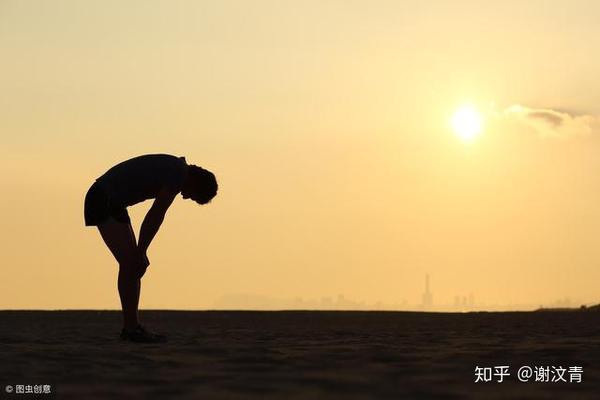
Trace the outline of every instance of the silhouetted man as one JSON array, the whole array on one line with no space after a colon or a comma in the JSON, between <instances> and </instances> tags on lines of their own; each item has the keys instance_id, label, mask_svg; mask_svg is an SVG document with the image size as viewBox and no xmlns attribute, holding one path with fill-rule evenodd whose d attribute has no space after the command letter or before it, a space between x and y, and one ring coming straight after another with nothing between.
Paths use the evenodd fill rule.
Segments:
<instances>
[{"instance_id":1,"label":"silhouetted man","mask_svg":"<svg viewBox=\"0 0 600 400\"><path fill-rule=\"evenodd\" d=\"M179 192L184 199L191 199L200 204L207 204L216 195L218 187L214 174L200 167L187 164L185 158L164 154L153 154L136 157L118 164L110 169L95 181L86 194L84 212L86 226L97 226L104 241L119 264L118 288L123 314L123 328L120 335L121 339L136 342L162 342L167 340L165 336L149 332L138 322L138 308L140 293L141 279L150 263L145 253L163 221L166 212ZM137 243L126 207L152 198L154 202L144 218Z\"/></svg>"}]
</instances>

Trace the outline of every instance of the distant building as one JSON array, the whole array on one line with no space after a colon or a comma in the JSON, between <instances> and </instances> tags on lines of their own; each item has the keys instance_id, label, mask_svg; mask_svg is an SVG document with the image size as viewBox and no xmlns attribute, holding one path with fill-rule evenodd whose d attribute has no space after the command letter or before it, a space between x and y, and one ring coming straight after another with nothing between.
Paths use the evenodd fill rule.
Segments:
<instances>
[{"instance_id":1,"label":"distant building","mask_svg":"<svg viewBox=\"0 0 600 400\"><path fill-rule=\"evenodd\" d=\"M422 296L422 307L425 309L429 309L431 308L433 303L432 300L432 295L430 291L429 282L429 276L430 275L426 274L425 287L425 291Z\"/></svg>"}]
</instances>

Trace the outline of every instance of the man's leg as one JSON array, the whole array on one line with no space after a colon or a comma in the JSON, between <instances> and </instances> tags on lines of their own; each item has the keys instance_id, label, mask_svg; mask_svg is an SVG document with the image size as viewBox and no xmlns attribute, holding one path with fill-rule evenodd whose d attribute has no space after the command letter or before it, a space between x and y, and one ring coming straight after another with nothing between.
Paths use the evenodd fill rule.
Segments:
<instances>
[{"instance_id":1,"label":"man's leg","mask_svg":"<svg viewBox=\"0 0 600 400\"><path fill-rule=\"evenodd\" d=\"M139 301L141 293L141 279L138 275L139 271L138 273L137 266L134 270L136 278L136 283L137 283L136 287L135 300L135 315L136 325L133 327L137 326L138 319L137 317L137 313L139 306ZM136 244L136 255L137 253L137 242L135 236L135 234L130 223L126 225L128 225L130 233L130 237L132 238L134 244ZM130 328L125 328L128 329Z\"/></svg>"},{"instance_id":2,"label":"man's leg","mask_svg":"<svg viewBox=\"0 0 600 400\"><path fill-rule=\"evenodd\" d=\"M138 276L139 260L139 254L137 248L136 240L130 223L122 223L111 218L98 226L101 235L104 241L119 264L118 287L123 313L123 324L125 329L132 330L138 325L138 318L137 314L140 294L140 280Z\"/></svg>"}]
</instances>

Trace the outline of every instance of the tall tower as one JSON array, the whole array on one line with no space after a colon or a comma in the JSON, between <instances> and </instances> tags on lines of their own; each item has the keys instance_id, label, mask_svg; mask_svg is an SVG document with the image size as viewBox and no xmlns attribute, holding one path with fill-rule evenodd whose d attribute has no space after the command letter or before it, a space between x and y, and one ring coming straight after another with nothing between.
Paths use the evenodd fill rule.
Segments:
<instances>
[{"instance_id":1,"label":"tall tower","mask_svg":"<svg viewBox=\"0 0 600 400\"><path fill-rule=\"evenodd\" d=\"M432 305L432 295L430 291L429 284L429 276L430 275L426 274L425 285L425 291L422 296L422 307L425 309L430 309Z\"/></svg>"}]
</instances>

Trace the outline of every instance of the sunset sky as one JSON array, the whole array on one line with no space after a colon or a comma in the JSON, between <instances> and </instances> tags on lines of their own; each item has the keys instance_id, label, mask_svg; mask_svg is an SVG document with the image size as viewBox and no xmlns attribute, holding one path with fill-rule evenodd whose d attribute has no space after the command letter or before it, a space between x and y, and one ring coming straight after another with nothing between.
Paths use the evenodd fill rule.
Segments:
<instances>
[{"instance_id":1,"label":"sunset sky","mask_svg":"<svg viewBox=\"0 0 600 400\"><path fill-rule=\"evenodd\" d=\"M569 296L574 305L600 303L600 2L592 1L32 1L0 1L0 208L2 215L0 266L0 309L120 308L116 285L118 267L95 228L83 226L83 200L89 185L115 163L144 153L170 153L213 171L220 183L219 195L206 207L177 197L148 252L151 266L143 281L141 308L212 309L223 296L245 294L270 298L315 300L340 294L357 302L418 305L429 272L434 305L451 304L456 296L474 295L477 309L496 304L548 304ZM466 141L452 127L453 114L467 105L482 120L479 134ZM129 209L136 233L150 201Z\"/></svg>"}]
</instances>

